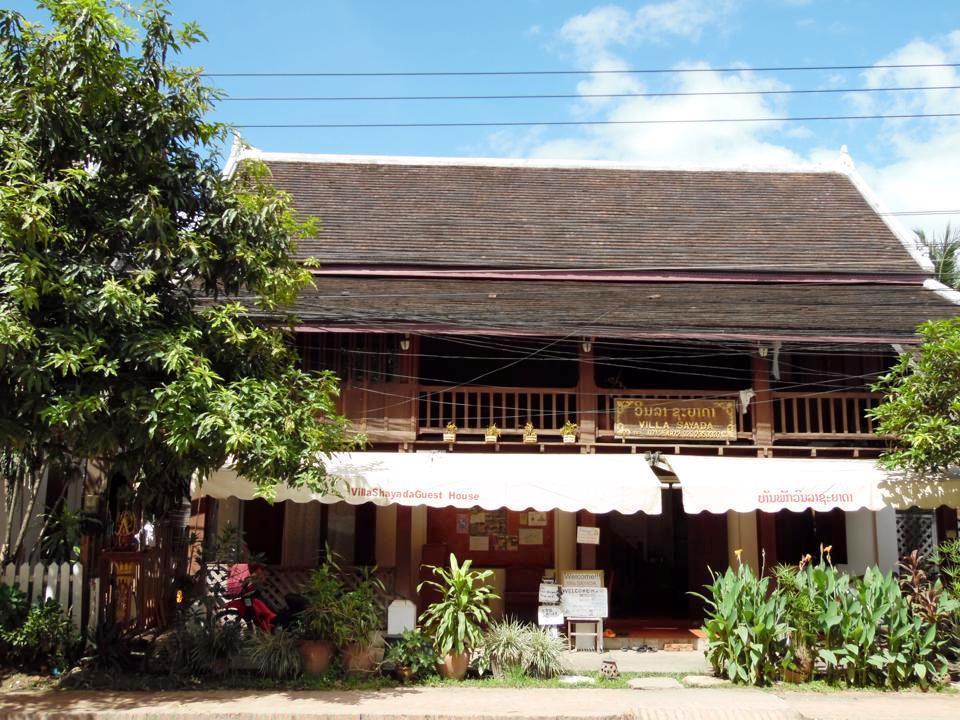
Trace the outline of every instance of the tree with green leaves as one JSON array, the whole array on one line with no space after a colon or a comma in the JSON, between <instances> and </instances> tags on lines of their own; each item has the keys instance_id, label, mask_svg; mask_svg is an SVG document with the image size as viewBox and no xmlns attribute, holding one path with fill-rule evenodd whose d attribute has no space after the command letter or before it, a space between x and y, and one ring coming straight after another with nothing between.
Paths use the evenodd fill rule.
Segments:
<instances>
[{"instance_id":1,"label":"tree with green leaves","mask_svg":"<svg viewBox=\"0 0 960 720\"><path fill-rule=\"evenodd\" d=\"M922 229L915 230L920 245L927 253L934 266L934 275L937 280L950 287L960 289L960 229L952 227L948 222L942 234L930 233L929 235Z\"/></svg>"},{"instance_id":2,"label":"tree with green leaves","mask_svg":"<svg viewBox=\"0 0 960 720\"><path fill-rule=\"evenodd\" d=\"M889 373L879 379L872 389L885 394L885 400L870 413L877 422L876 430L879 434L894 436L894 444L881 458L886 466L925 476L937 476L949 470L960 468L960 316L952 319L926 322L918 328L923 342L915 352L903 354Z\"/></svg>"},{"instance_id":3,"label":"tree with green leaves","mask_svg":"<svg viewBox=\"0 0 960 720\"><path fill-rule=\"evenodd\" d=\"M289 197L271 187L265 166L247 162L225 178L219 152L229 129L205 118L218 97L196 69L174 66L172 58L204 37L194 24L175 29L163 0L149 1L143 10L118 10L107 0L39 0L51 27L31 23L15 12L0 9L0 459L6 491L9 538L0 538L0 563L20 554L26 526L13 522L16 508L34 510L42 478L60 463L92 462L109 477L125 479L141 506L156 514L181 504L192 482L229 462L269 500L280 485L326 490L325 456L352 443L346 421L336 413L337 380L330 374L299 371L288 319L281 311L310 280L309 271L292 259L297 239L314 228L294 219ZM249 312L255 304L278 318L275 324L254 323Z\"/></svg>"}]
</instances>

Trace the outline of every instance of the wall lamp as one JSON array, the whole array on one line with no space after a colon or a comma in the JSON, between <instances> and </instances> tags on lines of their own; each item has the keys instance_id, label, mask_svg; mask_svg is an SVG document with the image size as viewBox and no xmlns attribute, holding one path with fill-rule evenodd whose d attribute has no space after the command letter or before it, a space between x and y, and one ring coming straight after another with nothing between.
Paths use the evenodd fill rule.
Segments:
<instances>
[{"instance_id":1,"label":"wall lamp","mask_svg":"<svg viewBox=\"0 0 960 720\"><path fill-rule=\"evenodd\" d=\"M592 349L592 344L593 338L583 338L581 345L581 347L584 353L589 353Z\"/></svg>"},{"instance_id":2,"label":"wall lamp","mask_svg":"<svg viewBox=\"0 0 960 720\"><path fill-rule=\"evenodd\" d=\"M403 337L400 341L400 347L402 351L407 351L410 349L411 341L409 333L405 333Z\"/></svg>"}]
</instances>

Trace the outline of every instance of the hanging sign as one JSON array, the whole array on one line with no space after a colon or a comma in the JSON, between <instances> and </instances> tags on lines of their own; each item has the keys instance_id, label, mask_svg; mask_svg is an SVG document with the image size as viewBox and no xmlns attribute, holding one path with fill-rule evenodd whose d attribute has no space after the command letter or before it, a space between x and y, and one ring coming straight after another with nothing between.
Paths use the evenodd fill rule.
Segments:
<instances>
[{"instance_id":1,"label":"hanging sign","mask_svg":"<svg viewBox=\"0 0 960 720\"><path fill-rule=\"evenodd\" d=\"M614 436L619 438L688 439L713 440L737 440L736 402L732 400L633 398L617 398L615 402L615 417Z\"/></svg>"},{"instance_id":2,"label":"hanging sign","mask_svg":"<svg viewBox=\"0 0 960 720\"><path fill-rule=\"evenodd\" d=\"M564 614L561 605L542 605L538 607L538 625L562 625L564 621Z\"/></svg>"},{"instance_id":3,"label":"hanging sign","mask_svg":"<svg viewBox=\"0 0 960 720\"><path fill-rule=\"evenodd\" d=\"M538 601L539 603L550 604L555 604L560 602L560 589L558 585L551 583L541 583L539 586Z\"/></svg>"},{"instance_id":4,"label":"hanging sign","mask_svg":"<svg viewBox=\"0 0 960 720\"><path fill-rule=\"evenodd\" d=\"M600 529L596 527L577 526L576 542L579 544L592 544L597 545L600 541Z\"/></svg>"},{"instance_id":5,"label":"hanging sign","mask_svg":"<svg viewBox=\"0 0 960 720\"><path fill-rule=\"evenodd\" d=\"M608 605L607 592L605 588L572 587L564 586L561 598L561 605L564 617L573 618L606 618L608 614Z\"/></svg>"}]
</instances>

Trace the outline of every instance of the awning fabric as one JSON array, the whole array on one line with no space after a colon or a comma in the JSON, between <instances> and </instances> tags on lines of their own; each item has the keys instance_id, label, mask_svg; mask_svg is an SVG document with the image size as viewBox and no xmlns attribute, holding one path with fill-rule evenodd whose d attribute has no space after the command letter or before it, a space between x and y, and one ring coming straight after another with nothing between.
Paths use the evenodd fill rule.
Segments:
<instances>
[{"instance_id":1,"label":"awning fabric","mask_svg":"<svg viewBox=\"0 0 960 720\"><path fill-rule=\"evenodd\" d=\"M311 502L360 504L370 502L380 505L396 504L418 506L498 509L504 507L515 510L550 510L635 513L659 514L661 510L661 490L659 480L641 455L570 455L426 452L406 453L365 452L336 454L326 464L337 492L326 496L286 487L278 488L277 501ZM256 486L227 468L215 473L196 489L194 497L254 499Z\"/></svg>"},{"instance_id":2,"label":"awning fabric","mask_svg":"<svg viewBox=\"0 0 960 720\"><path fill-rule=\"evenodd\" d=\"M827 511L837 508L850 512L864 508L876 511L888 506L905 509L910 507L931 508L960 505L960 480L948 478L922 480L887 471L879 467L874 460L716 457L668 456L666 461L680 481L685 512L693 514L705 511L720 513L730 510L745 512L757 510L772 512L783 510L800 511L808 509Z\"/></svg>"}]
</instances>

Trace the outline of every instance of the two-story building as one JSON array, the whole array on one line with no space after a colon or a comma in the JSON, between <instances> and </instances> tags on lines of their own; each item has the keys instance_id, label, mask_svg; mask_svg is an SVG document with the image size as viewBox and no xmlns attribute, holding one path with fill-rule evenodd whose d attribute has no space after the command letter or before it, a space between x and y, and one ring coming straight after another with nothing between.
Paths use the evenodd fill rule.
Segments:
<instances>
[{"instance_id":1,"label":"two-story building","mask_svg":"<svg viewBox=\"0 0 960 720\"><path fill-rule=\"evenodd\" d=\"M885 445L866 412L881 400L869 387L900 352L909 352L919 322L960 313L960 295L930 279L931 267L906 229L873 198L844 151L835 167L751 169L652 168L610 163L330 156L270 153L237 146L226 171L248 158L263 160L300 215L320 217L323 231L300 244L300 256L319 260L314 286L296 302L297 342L306 368L334 370L342 380L341 410L369 440L368 452L337 456L329 462L339 493L321 497L283 490L276 505L253 499L251 486L225 468L202 486L207 527L239 524L252 551L287 569L315 566L326 544L353 564L376 564L390 576L396 594L413 598L422 563L443 563L450 552L496 570L507 613L531 616L541 576L573 569L603 569L613 626L696 619L699 609L687 593L738 555L755 565L793 562L830 544L834 561L860 573L870 563L892 569L902 551L956 534L960 488L950 483L931 486L886 474L873 462ZM577 426L575 440L561 437L568 422ZM485 438L494 423L500 436Z\"/></svg>"}]
</instances>

